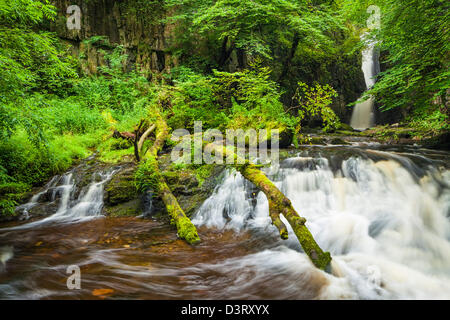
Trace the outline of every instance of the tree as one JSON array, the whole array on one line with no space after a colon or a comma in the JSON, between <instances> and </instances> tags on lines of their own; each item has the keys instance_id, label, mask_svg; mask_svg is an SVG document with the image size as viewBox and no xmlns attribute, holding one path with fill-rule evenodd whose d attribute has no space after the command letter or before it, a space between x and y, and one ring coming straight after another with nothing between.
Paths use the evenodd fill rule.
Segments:
<instances>
[{"instance_id":1,"label":"tree","mask_svg":"<svg viewBox=\"0 0 450 320\"><path fill-rule=\"evenodd\" d=\"M42 141L42 132L40 128L39 118L35 111L34 104L27 100L33 92L40 90L53 93L57 93L67 86L67 80L76 77L76 73L72 65L71 61L61 48L56 37L51 33L39 30L43 21L54 19L55 15L55 8L46 1L20 0L5 0L0 2L0 137L5 138L12 134L16 127L20 125L27 129L30 138L38 144Z\"/></svg>"},{"instance_id":2,"label":"tree","mask_svg":"<svg viewBox=\"0 0 450 320\"><path fill-rule=\"evenodd\" d=\"M440 102L445 109L446 92L450 86L449 57L450 40L448 35L449 17L449 7L447 2L442 0L380 0L369 2L364 0L354 1L345 1L340 1L348 18L365 31L366 23L369 15L366 11L370 4L379 6L381 15L380 28L373 30L367 40L371 41L376 40L380 49L385 53L385 57L381 62L385 64L387 69L379 74L377 83L368 94L374 95L384 110L395 108L423 109L430 108L433 102L440 96Z\"/></svg>"},{"instance_id":3,"label":"tree","mask_svg":"<svg viewBox=\"0 0 450 320\"><path fill-rule=\"evenodd\" d=\"M218 67L222 69L235 49L240 55L244 53L249 56L259 56L270 60L274 59L274 53L280 46L289 48L289 53L282 63L288 67L298 45L301 44L317 48L326 46L330 47L332 43L329 31L338 28L342 27L338 18L332 14L333 10L327 1L315 1L305 0L301 1L285 0L204 0L200 1L187 0L180 2L168 1L168 7L175 8L176 13L171 19L176 21L184 27L185 33L191 35L191 42L198 43L198 39L192 39L199 37L213 44L214 49L213 53ZM281 74L286 74L286 66Z\"/></svg>"}]
</instances>

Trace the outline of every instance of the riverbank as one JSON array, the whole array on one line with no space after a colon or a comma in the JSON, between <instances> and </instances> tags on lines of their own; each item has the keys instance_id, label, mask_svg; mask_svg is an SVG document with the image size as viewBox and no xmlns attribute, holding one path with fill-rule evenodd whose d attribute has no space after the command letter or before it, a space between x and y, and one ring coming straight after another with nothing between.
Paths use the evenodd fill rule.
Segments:
<instances>
[{"instance_id":1,"label":"riverbank","mask_svg":"<svg viewBox=\"0 0 450 320\"><path fill-rule=\"evenodd\" d=\"M340 129L334 131L329 133L322 133L320 129L307 129L303 141L305 144L332 145L343 145L355 143L367 143L365 144L376 143L390 145L413 145L431 149L443 150L450 151L450 133L447 131L434 132L412 127L407 125L402 125L398 124L377 126L363 131L354 130L349 125L342 125Z\"/></svg>"}]
</instances>

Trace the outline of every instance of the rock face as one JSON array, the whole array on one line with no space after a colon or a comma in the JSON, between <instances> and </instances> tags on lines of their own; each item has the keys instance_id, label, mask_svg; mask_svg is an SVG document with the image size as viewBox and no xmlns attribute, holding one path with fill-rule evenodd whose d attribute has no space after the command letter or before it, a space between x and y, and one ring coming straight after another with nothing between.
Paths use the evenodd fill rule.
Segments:
<instances>
[{"instance_id":1,"label":"rock face","mask_svg":"<svg viewBox=\"0 0 450 320\"><path fill-rule=\"evenodd\" d=\"M137 168L135 163L122 164L122 168L105 186L104 203L105 201L104 214L112 216L135 216L144 214L145 216L160 217L166 216L166 210L164 204L161 199L153 194L150 190L144 194L139 194L136 189L134 181L134 174ZM199 180L194 171L189 169L175 170L170 166L170 157L160 157L162 171L168 185L186 214L190 216L194 213L212 192L217 182L217 178L224 168L220 166L213 168L207 177Z\"/></svg>"},{"instance_id":2,"label":"rock face","mask_svg":"<svg viewBox=\"0 0 450 320\"><path fill-rule=\"evenodd\" d=\"M131 165L127 165L127 167L123 169L113 177L107 185L106 185L104 197L106 206L112 206L132 200L137 197L137 193L136 188L134 184L134 179L135 167Z\"/></svg>"},{"instance_id":3,"label":"rock face","mask_svg":"<svg viewBox=\"0 0 450 320\"><path fill-rule=\"evenodd\" d=\"M144 207L137 192L134 182L134 175L136 168L133 163L124 164L124 168L113 177L105 186L104 201L105 205L104 210L105 214L112 216L135 216L141 214Z\"/></svg>"},{"instance_id":4,"label":"rock face","mask_svg":"<svg viewBox=\"0 0 450 320\"><path fill-rule=\"evenodd\" d=\"M68 41L72 46L73 53L84 57L83 69L88 73L95 73L98 67L104 64L102 50L108 49L108 44L117 45L122 45L128 55L128 60L126 64L127 69L131 69L138 65L144 70L158 72L171 68L176 62L167 51L169 39L173 29L172 25L159 22L165 15L162 1L148 1L130 0L126 1L102 0L92 0L88 1L80 0L57 0L53 2L57 8L58 14L55 22L49 27L61 38ZM66 20L74 14L67 14L67 8L72 5L77 5L81 10L80 29L68 29ZM106 36L108 42L95 41L90 37Z\"/></svg>"},{"instance_id":5,"label":"rock face","mask_svg":"<svg viewBox=\"0 0 450 320\"><path fill-rule=\"evenodd\" d=\"M150 76L150 72L154 73L165 72L178 65L179 61L171 52L171 48L176 48L177 44L174 37L175 25L164 21L170 14L164 7L164 0L147 1L139 0L54 0L58 12L56 20L50 27L60 38L71 44L72 53L80 58L83 71L89 74L95 74L100 66L105 65L104 55L118 45L122 46L129 58L124 64L124 69L129 70L137 68ZM326 65L327 72L319 72L321 65L306 64L302 61L293 65L287 79L282 79L282 85L287 91L284 103L289 104L299 79L308 83L328 83L340 94L333 102L331 107L343 122L349 122L353 108L348 106L349 103L356 101L365 90L365 85L363 73L361 69L361 54L356 53L350 56L340 56ZM223 67L225 71L234 72L246 66L248 58L243 50L234 50ZM67 19L71 17L74 13L67 13L67 8L72 5L77 5L81 10L80 30L67 28ZM276 70L279 66L274 63L272 69Z\"/></svg>"}]
</instances>

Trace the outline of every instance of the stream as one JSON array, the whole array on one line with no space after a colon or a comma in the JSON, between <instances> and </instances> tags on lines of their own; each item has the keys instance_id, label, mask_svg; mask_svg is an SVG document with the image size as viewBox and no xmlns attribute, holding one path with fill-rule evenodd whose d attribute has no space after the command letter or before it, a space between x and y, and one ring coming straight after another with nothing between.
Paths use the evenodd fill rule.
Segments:
<instances>
[{"instance_id":1,"label":"stream","mask_svg":"<svg viewBox=\"0 0 450 320\"><path fill-rule=\"evenodd\" d=\"M134 217L112 218L102 215L104 185L120 168L103 169L87 187L75 195L75 183L71 172L50 181L44 189L21 208L24 212L36 204L41 194L59 194L58 207L53 215L38 220L3 224L0 229L0 299L297 299L450 299L450 152L426 150L416 146L399 147L368 144L347 146L306 146L290 152L279 164L264 169L269 178L290 198L295 209L307 219L307 225L321 247L333 256L331 273L317 270L302 251L294 234L290 231L288 240L281 240L268 215L268 200L238 173L232 170L224 171L214 191L192 218L202 240L198 246L191 246L177 238L175 227L151 218ZM80 266L81 273L81 289L68 290L66 283L68 277L67 268L72 265Z\"/></svg>"}]
</instances>

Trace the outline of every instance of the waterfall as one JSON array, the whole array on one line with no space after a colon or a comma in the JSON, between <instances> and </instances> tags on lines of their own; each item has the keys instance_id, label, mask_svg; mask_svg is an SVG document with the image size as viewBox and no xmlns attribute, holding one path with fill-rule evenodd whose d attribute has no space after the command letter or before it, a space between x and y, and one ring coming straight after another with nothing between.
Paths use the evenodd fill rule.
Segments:
<instances>
[{"instance_id":1,"label":"waterfall","mask_svg":"<svg viewBox=\"0 0 450 320\"><path fill-rule=\"evenodd\" d=\"M375 101L373 97L372 97L362 102L355 105L352 115L350 125L355 129L360 130L364 130L373 126L375 122L374 115L374 103ZM362 70L364 75L366 87L367 90L371 88L375 83L375 77L379 71L379 66L377 53L374 42L369 42L367 46L362 53Z\"/></svg>"},{"instance_id":2,"label":"waterfall","mask_svg":"<svg viewBox=\"0 0 450 320\"><path fill-rule=\"evenodd\" d=\"M58 176L54 176L45 186L42 191L37 193L33 195L29 202L21 205L16 208L16 211L22 213L22 220L26 220L29 219L29 210L39 204L39 199L44 195L52 188L56 187L57 184L60 177Z\"/></svg>"},{"instance_id":3,"label":"waterfall","mask_svg":"<svg viewBox=\"0 0 450 320\"><path fill-rule=\"evenodd\" d=\"M328 284L323 290L323 298L401 299L410 298L450 298L450 171L430 168L421 171L409 157L371 150L369 154L376 156L377 160L354 155L336 164L334 158L314 158L299 156L285 160L277 167L270 168L266 173L275 184L288 196L297 212L307 219L307 225L322 248L331 252L333 259L333 276L322 274ZM254 191L237 171L229 171L223 181L198 211L193 219L195 225L213 228L271 234L278 239L277 230L272 224L268 214L268 201L262 192L257 192L254 203L249 195ZM282 217L289 230L289 237L287 241L278 240L281 249L267 251L235 261L233 265L246 265L258 259L279 265L276 261L283 261L288 264L298 263L298 252L302 250L287 221ZM308 266L305 277L319 277L318 271L304 258Z\"/></svg>"},{"instance_id":4,"label":"waterfall","mask_svg":"<svg viewBox=\"0 0 450 320\"><path fill-rule=\"evenodd\" d=\"M30 209L38 205L40 198L50 193L51 195L49 200L53 202L58 201L58 207L55 213L43 219L15 227L2 229L3 230L12 230L30 228L47 224L53 222L74 222L87 219L101 215L103 204L103 200L104 186L119 169L115 169L104 172L97 172L92 175L92 182L86 187L82 189L77 199L73 199L76 183L73 177L73 172L69 172L60 177L56 176L45 186L44 190L34 195L29 202L16 208L27 216Z\"/></svg>"}]
</instances>

